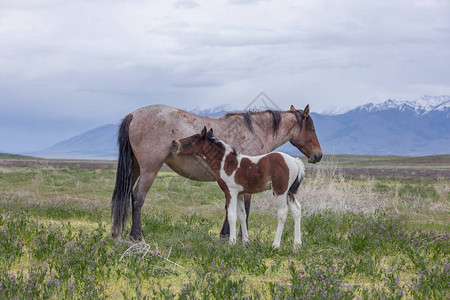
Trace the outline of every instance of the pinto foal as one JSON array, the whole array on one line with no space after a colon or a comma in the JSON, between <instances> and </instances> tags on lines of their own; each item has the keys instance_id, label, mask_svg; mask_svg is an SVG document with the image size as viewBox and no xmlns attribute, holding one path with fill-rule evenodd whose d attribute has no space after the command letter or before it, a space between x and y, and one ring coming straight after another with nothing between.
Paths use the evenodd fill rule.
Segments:
<instances>
[{"instance_id":1,"label":"pinto foal","mask_svg":"<svg viewBox=\"0 0 450 300\"><path fill-rule=\"evenodd\" d=\"M236 239L236 221L238 216L241 225L243 242L248 242L248 234L246 222L246 215L243 198L244 193L252 194L271 189L276 197L278 224L273 246L278 249L289 206L294 218L294 248L301 245L301 234L300 230L301 214L301 204L294 198L304 174L304 165L300 160L283 153L277 152L256 156L250 156L237 153L232 147L215 137L211 128L208 133L205 126L201 133L181 139L173 140L173 155L198 155L210 167L215 174L217 182L225 194L226 204L228 211L228 221L230 225L230 244L234 243Z\"/></svg>"}]
</instances>

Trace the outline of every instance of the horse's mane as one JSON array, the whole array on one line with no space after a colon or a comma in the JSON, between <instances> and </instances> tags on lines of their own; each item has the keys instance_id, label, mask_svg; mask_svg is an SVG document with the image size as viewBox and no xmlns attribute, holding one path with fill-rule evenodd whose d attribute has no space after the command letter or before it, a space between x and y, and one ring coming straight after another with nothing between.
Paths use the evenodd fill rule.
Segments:
<instances>
[{"instance_id":1,"label":"horse's mane","mask_svg":"<svg viewBox=\"0 0 450 300\"><path fill-rule=\"evenodd\" d=\"M214 144L215 144L219 146L224 149L226 149L226 146L228 146L232 149L232 153L237 155L238 152L237 152L235 148L230 145L227 144L223 141L219 139L213 135L207 135L207 140Z\"/></svg>"},{"instance_id":2,"label":"horse's mane","mask_svg":"<svg viewBox=\"0 0 450 300\"><path fill-rule=\"evenodd\" d=\"M302 128L302 122L304 117L303 116L303 110L289 110L288 112L294 114L297 120L298 125L299 123L300 128ZM312 119L309 114L306 119L306 124L307 128L312 130L313 128L313 123Z\"/></svg>"},{"instance_id":3,"label":"horse's mane","mask_svg":"<svg viewBox=\"0 0 450 300\"><path fill-rule=\"evenodd\" d=\"M228 113L225 115L230 116L235 115L239 115L243 116L244 122L250 131L254 132L252 116L255 115L259 115L267 113L271 113L273 122L272 127L275 135L279 128L282 117L281 115L281 111L275 110L250 110L243 113ZM294 114L300 127L302 127L303 115L303 110L288 110L287 112ZM308 115L306 122L307 128L312 129L313 125L312 118Z\"/></svg>"},{"instance_id":4,"label":"horse's mane","mask_svg":"<svg viewBox=\"0 0 450 300\"><path fill-rule=\"evenodd\" d=\"M275 134L278 130L280 125L281 119L281 115L280 111L274 110L262 110L264 111L256 110L249 110L243 113L229 113L225 114L228 116L238 115L243 116L244 123L245 123L248 128L251 132L255 132L254 131L252 116L255 115L260 115L266 113L270 113L272 116L273 121L272 128Z\"/></svg>"}]
</instances>

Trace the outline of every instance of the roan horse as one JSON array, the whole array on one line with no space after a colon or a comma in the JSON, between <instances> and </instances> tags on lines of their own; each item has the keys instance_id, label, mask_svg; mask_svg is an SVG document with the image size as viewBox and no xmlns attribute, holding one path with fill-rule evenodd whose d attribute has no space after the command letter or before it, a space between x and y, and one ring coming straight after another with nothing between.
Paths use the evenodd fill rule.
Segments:
<instances>
[{"instance_id":1,"label":"roan horse","mask_svg":"<svg viewBox=\"0 0 450 300\"><path fill-rule=\"evenodd\" d=\"M230 228L230 245L236 241L236 221L238 216L241 225L243 242L248 242L248 234L246 220L246 214L243 195L257 193L271 189L276 197L278 224L273 245L274 249L279 247L281 238L289 206L294 218L294 248L301 246L301 233L300 229L301 215L301 205L294 197L303 178L305 169L302 161L284 153L274 152L257 156L250 156L239 153L229 145L216 138L213 133L213 128L208 131L205 126L201 133L173 141L173 155L195 155L201 158L215 173L217 182L225 195L228 212L228 220Z\"/></svg>"},{"instance_id":2,"label":"roan horse","mask_svg":"<svg viewBox=\"0 0 450 300\"><path fill-rule=\"evenodd\" d=\"M270 110L258 112L234 113L229 113L217 118L204 117L171 107L163 105L153 105L138 109L125 117L121 124L118 137L119 153L116 182L111 203L111 215L112 221L111 234L114 239L120 238L127 222L131 195L132 211L132 217L131 238L137 240L142 239L141 224L141 209L144 203L146 195L163 163L182 176L199 181L216 181L215 173L199 158L193 155L175 156L171 154L172 141L181 138L195 134L199 128L206 126L210 128L215 128L217 137L234 146L238 151L251 155L258 155L267 153L289 141L305 155L310 163L319 162L322 156L322 151L316 135L312 119L309 115L309 105L303 110L296 110L292 105L289 111L276 111ZM221 232L221 236L227 236L229 232L228 219L226 215ZM248 218L250 206L250 195L245 195L245 205ZM137 181L136 188L132 189Z\"/></svg>"}]
</instances>

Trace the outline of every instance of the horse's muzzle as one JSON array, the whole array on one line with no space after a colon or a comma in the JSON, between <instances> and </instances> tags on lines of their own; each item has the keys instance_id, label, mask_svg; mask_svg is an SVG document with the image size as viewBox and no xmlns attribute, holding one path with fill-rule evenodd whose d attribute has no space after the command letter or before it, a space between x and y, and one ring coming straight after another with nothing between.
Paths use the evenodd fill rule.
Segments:
<instances>
[{"instance_id":1,"label":"horse's muzzle","mask_svg":"<svg viewBox=\"0 0 450 300\"><path fill-rule=\"evenodd\" d=\"M322 158L323 155L322 152L317 152L313 153L309 158L308 161L310 163L316 164L315 163L319 162Z\"/></svg>"},{"instance_id":2,"label":"horse's muzzle","mask_svg":"<svg viewBox=\"0 0 450 300\"><path fill-rule=\"evenodd\" d=\"M171 152L173 155L177 155L179 148L179 142L178 142L175 140L173 140L172 143Z\"/></svg>"}]
</instances>

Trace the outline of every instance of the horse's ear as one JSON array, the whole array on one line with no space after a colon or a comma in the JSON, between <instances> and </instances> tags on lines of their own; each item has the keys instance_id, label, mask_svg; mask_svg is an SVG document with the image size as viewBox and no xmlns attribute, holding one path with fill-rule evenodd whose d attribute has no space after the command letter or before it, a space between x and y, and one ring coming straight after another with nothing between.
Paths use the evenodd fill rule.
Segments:
<instances>
[{"instance_id":1,"label":"horse's ear","mask_svg":"<svg viewBox=\"0 0 450 300\"><path fill-rule=\"evenodd\" d=\"M211 128L207 133L207 137L212 137L213 135L213 129Z\"/></svg>"},{"instance_id":2,"label":"horse's ear","mask_svg":"<svg viewBox=\"0 0 450 300\"><path fill-rule=\"evenodd\" d=\"M292 105L291 104L290 110L296 110L296 108Z\"/></svg>"},{"instance_id":3,"label":"horse's ear","mask_svg":"<svg viewBox=\"0 0 450 300\"><path fill-rule=\"evenodd\" d=\"M204 136L206 136L207 130L205 125L201 133L202 138Z\"/></svg>"},{"instance_id":4,"label":"horse's ear","mask_svg":"<svg viewBox=\"0 0 450 300\"><path fill-rule=\"evenodd\" d=\"M309 103L305 108L303 112L303 116L304 118L308 117L310 111L309 107Z\"/></svg>"}]
</instances>

